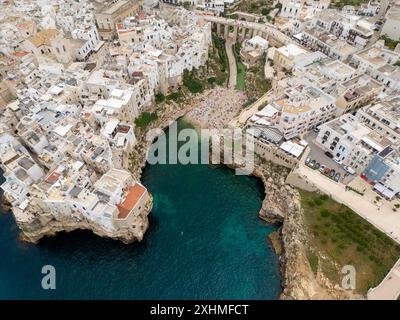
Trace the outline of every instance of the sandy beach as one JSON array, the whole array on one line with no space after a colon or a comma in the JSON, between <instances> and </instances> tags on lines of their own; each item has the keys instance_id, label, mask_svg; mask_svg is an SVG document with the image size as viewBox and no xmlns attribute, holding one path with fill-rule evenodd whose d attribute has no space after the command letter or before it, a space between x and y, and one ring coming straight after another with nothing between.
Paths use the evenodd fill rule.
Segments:
<instances>
[{"instance_id":1,"label":"sandy beach","mask_svg":"<svg viewBox=\"0 0 400 320\"><path fill-rule=\"evenodd\" d=\"M196 124L204 128L223 128L238 114L246 100L245 93L234 90L221 87L217 87L209 92L194 109L187 113L186 118Z\"/></svg>"}]
</instances>

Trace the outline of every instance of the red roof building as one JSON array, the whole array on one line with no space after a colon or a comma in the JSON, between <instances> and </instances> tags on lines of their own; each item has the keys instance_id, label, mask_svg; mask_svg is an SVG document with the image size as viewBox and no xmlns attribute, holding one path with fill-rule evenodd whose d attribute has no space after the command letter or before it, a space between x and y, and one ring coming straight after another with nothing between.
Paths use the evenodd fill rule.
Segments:
<instances>
[{"instance_id":1,"label":"red roof building","mask_svg":"<svg viewBox=\"0 0 400 320\"><path fill-rule=\"evenodd\" d=\"M139 201L146 192L147 191L145 187L137 183L135 183L135 185L128 187L128 191L124 201L117 205L117 207L119 211L118 218L121 219L125 219L129 214L136 206Z\"/></svg>"}]
</instances>

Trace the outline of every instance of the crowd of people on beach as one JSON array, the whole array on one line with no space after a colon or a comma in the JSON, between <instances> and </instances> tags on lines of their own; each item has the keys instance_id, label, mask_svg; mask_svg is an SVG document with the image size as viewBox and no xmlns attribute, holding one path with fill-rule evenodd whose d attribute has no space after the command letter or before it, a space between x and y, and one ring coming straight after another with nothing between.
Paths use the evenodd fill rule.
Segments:
<instances>
[{"instance_id":1,"label":"crowd of people on beach","mask_svg":"<svg viewBox=\"0 0 400 320\"><path fill-rule=\"evenodd\" d=\"M190 119L198 123L201 127L208 128L223 128L236 116L242 107L246 100L246 95L242 92L226 88L219 87L214 89L199 103L200 104L187 114Z\"/></svg>"}]
</instances>

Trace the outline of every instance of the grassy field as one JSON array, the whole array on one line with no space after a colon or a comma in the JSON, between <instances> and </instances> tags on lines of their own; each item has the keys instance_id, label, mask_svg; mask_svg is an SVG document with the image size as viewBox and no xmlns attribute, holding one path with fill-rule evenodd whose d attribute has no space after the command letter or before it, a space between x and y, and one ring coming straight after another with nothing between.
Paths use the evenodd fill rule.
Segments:
<instances>
[{"instance_id":1,"label":"grassy field","mask_svg":"<svg viewBox=\"0 0 400 320\"><path fill-rule=\"evenodd\" d=\"M241 46L240 43L235 43L234 47L233 45L233 50L235 57L237 68L237 74L236 89L242 91L246 90L246 68L244 64L242 62L240 56L240 50Z\"/></svg>"},{"instance_id":2,"label":"grassy field","mask_svg":"<svg viewBox=\"0 0 400 320\"><path fill-rule=\"evenodd\" d=\"M144 112L140 114L138 118L135 119L135 123L136 127L143 129L147 127L150 123L154 121L158 118L157 113L153 112L153 113L148 112Z\"/></svg>"},{"instance_id":3,"label":"grassy field","mask_svg":"<svg viewBox=\"0 0 400 320\"><path fill-rule=\"evenodd\" d=\"M380 283L399 258L400 254L400 246L384 234L347 207L334 201L326 195L321 195L299 190L305 217L305 223L310 232L310 239L312 246L308 256L311 267L315 273L319 263L324 274L334 282L340 284L342 279L341 268L346 265L353 265L356 270L356 291L365 295L369 288L373 287ZM327 258L318 260L319 255Z\"/></svg>"},{"instance_id":4,"label":"grassy field","mask_svg":"<svg viewBox=\"0 0 400 320\"><path fill-rule=\"evenodd\" d=\"M385 47L386 45L389 49L394 50L396 47L398 43L399 45L400 41L396 41L391 39L384 35L380 37L380 39L385 41Z\"/></svg>"},{"instance_id":5,"label":"grassy field","mask_svg":"<svg viewBox=\"0 0 400 320\"><path fill-rule=\"evenodd\" d=\"M161 93L157 93L155 96L155 101L157 104L161 104L160 103L164 102L166 97L162 94Z\"/></svg>"},{"instance_id":6,"label":"grassy field","mask_svg":"<svg viewBox=\"0 0 400 320\"><path fill-rule=\"evenodd\" d=\"M213 42L213 48L209 52L209 60L206 62L209 68L215 75L215 81L218 85L222 85L226 84L227 80L229 77L229 66L228 59L225 48L225 40L215 35L214 34L212 38ZM208 80L209 82L214 80Z\"/></svg>"},{"instance_id":7,"label":"grassy field","mask_svg":"<svg viewBox=\"0 0 400 320\"><path fill-rule=\"evenodd\" d=\"M175 91L166 96L166 100L169 101L181 102L184 99L181 90L177 90L179 91Z\"/></svg>"},{"instance_id":8,"label":"grassy field","mask_svg":"<svg viewBox=\"0 0 400 320\"><path fill-rule=\"evenodd\" d=\"M190 92L195 94L203 92L204 88L204 85L202 81L196 77L196 71L195 69L190 72L186 70L184 72L183 80L183 84Z\"/></svg>"},{"instance_id":9,"label":"grassy field","mask_svg":"<svg viewBox=\"0 0 400 320\"><path fill-rule=\"evenodd\" d=\"M360 7L360 5L364 3L368 3L368 0L336 0L331 3L331 7L338 8L342 8L347 5L350 5L356 7Z\"/></svg>"},{"instance_id":10,"label":"grassy field","mask_svg":"<svg viewBox=\"0 0 400 320\"><path fill-rule=\"evenodd\" d=\"M270 80L265 79L264 72L264 68L265 58L258 62L247 70L246 83L246 93L249 98L258 99L264 94L271 89L272 85Z\"/></svg>"},{"instance_id":11,"label":"grassy field","mask_svg":"<svg viewBox=\"0 0 400 320\"><path fill-rule=\"evenodd\" d=\"M246 90L245 89L245 85L246 81L245 82L246 76L246 69L244 65L241 61L239 57L237 60L237 76L236 89L242 91Z\"/></svg>"},{"instance_id":12,"label":"grassy field","mask_svg":"<svg viewBox=\"0 0 400 320\"><path fill-rule=\"evenodd\" d=\"M254 14L261 14L265 13L265 9L268 8L272 8L273 1L271 0L243 0L232 8L235 8L232 10L228 10L228 12L231 11L239 11L246 12Z\"/></svg>"}]
</instances>

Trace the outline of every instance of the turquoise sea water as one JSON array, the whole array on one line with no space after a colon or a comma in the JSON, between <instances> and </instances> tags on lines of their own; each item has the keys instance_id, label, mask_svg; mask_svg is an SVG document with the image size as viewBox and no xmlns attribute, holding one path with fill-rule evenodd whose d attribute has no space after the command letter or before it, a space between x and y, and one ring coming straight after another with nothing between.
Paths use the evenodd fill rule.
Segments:
<instances>
[{"instance_id":1,"label":"turquoise sea water","mask_svg":"<svg viewBox=\"0 0 400 320\"><path fill-rule=\"evenodd\" d=\"M150 217L150 227L143 242L128 245L95 236L91 232L79 231L44 239L37 246L18 241L18 231L11 214L0 214L0 299L36 299L40 298L61 299L251 299L276 299L281 290L278 261L266 236L276 228L264 223L256 217L263 199L263 186L257 178L235 175L233 170L223 167L216 168L205 165L154 165L145 167L142 182L154 196L154 207ZM41 289L41 267L49 264L56 268L57 290L46 290Z\"/></svg>"}]
</instances>

